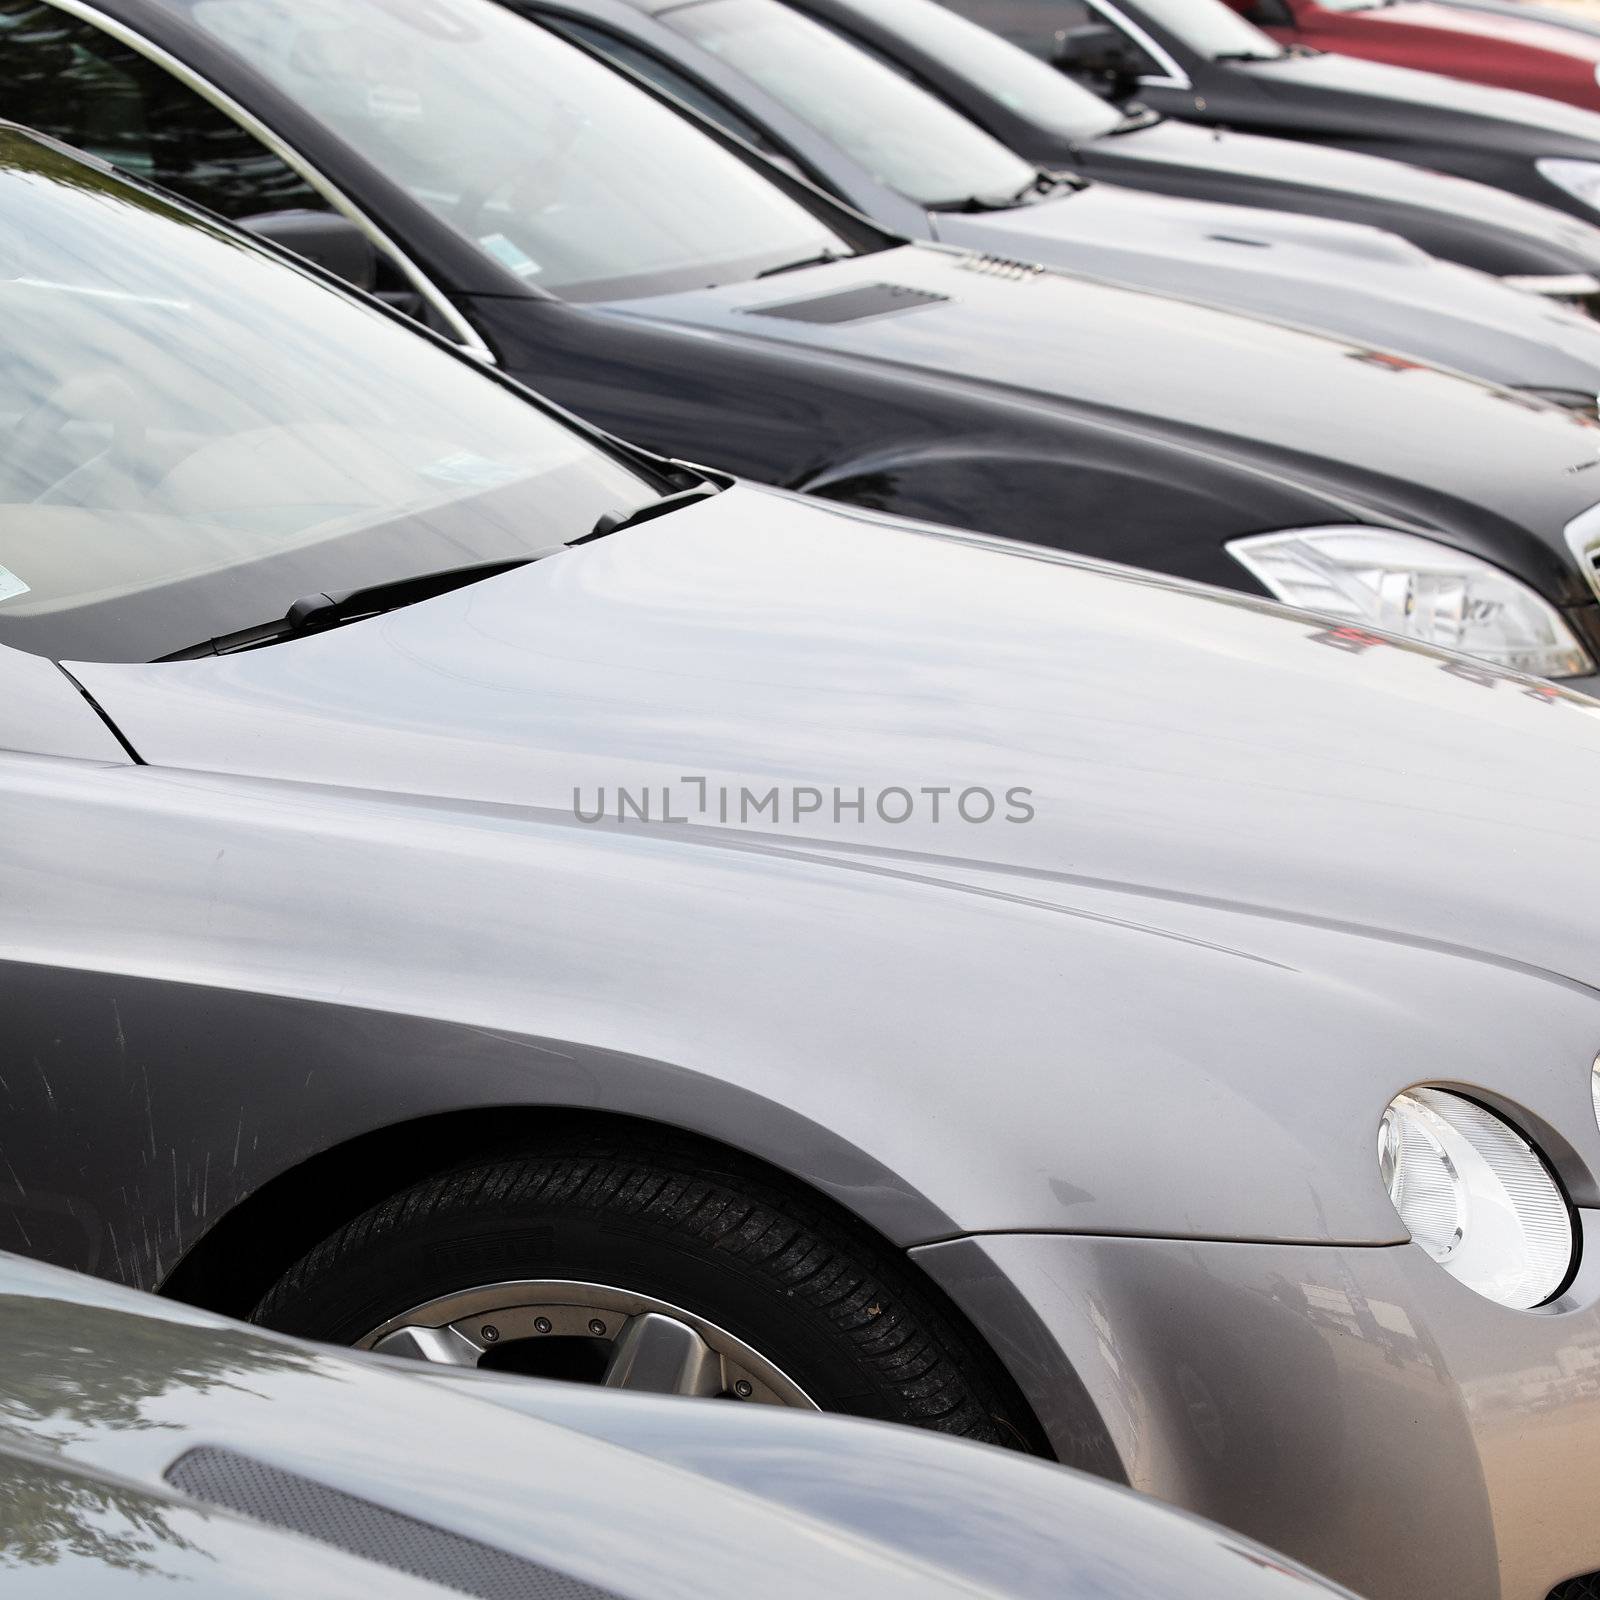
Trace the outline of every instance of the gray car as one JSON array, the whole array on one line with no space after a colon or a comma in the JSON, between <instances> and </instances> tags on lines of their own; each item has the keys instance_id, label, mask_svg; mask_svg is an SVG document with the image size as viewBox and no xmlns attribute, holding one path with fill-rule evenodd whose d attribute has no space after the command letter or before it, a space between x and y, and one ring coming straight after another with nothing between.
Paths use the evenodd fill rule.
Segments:
<instances>
[{"instance_id":1,"label":"gray car","mask_svg":"<svg viewBox=\"0 0 1600 1600\"><path fill-rule=\"evenodd\" d=\"M7 392L33 399L0 441L0 1236L7 1247L285 1331L428 1362L894 1420L1054 1457L1207 1515L1384 1600L1531 1600L1600 1564L1600 1411L1585 1396L1600 1365L1600 1130L1593 1093L1600 703L1554 685L1269 602L747 485L647 456L574 423L382 307L100 167L10 134L4 179ZM1592 428L1453 379L1422 377L1464 420L1493 417L1552 505L1597 492L1552 469Z\"/></svg>"},{"instance_id":2,"label":"gray car","mask_svg":"<svg viewBox=\"0 0 1600 1600\"><path fill-rule=\"evenodd\" d=\"M1339 1591L1265 1549L1099 1481L969 1443L865 1424L501 1379L441 1380L392 1363L332 1352L16 1258L0 1256L0 1583L27 1600L114 1600L187 1593L199 1600L442 1600L448 1593L503 1600L808 1600L819 1595L896 1600L1331 1600Z\"/></svg>"}]
</instances>

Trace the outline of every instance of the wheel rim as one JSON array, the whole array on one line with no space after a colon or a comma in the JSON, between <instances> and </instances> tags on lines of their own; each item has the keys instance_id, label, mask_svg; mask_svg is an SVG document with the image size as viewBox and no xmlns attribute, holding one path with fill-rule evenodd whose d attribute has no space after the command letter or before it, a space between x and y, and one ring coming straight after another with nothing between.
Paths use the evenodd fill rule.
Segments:
<instances>
[{"instance_id":1,"label":"wheel rim","mask_svg":"<svg viewBox=\"0 0 1600 1600\"><path fill-rule=\"evenodd\" d=\"M770 1358L715 1324L666 1301L611 1286L572 1280L525 1280L483 1285L430 1300L390 1319L356 1341L356 1347L387 1355L458 1367L488 1366L535 1375L568 1377L572 1346L585 1346L582 1381L639 1392L720 1398L817 1410L817 1403Z\"/></svg>"}]
</instances>

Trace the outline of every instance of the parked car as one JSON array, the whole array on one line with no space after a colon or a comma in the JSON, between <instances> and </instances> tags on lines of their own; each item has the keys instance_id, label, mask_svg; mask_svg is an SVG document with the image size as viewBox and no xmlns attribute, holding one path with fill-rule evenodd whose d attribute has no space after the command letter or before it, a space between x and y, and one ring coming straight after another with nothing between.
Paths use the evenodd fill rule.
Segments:
<instances>
[{"instance_id":1,"label":"parked car","mask_svg":"<svg viewBox=\"0 0 1600 1600\"><path fill-rule=\"evenodd\" d=\"M188 1593L214 1600L294 1596L299 1600L438 1600L443 1594L572 1600L742 1599L756 1589L776 1597L1047 1597L1056 1600L1300 1600L1343 1592L1243 1539L1098 1480L1015 1455L904 1429L506 1379L439 1380L386 1361L340 1354L9 1256L0 1260L0 1564L11 1592L40 1600Z\"/></svg>"},{"instance_id":2,"label":"parked car","mask_svg":"<svg viewBox=\"0 0 1600 1600\"><path fill-rule=\"evenodd\" d=\"M1592 222L1600 212L1600 114L1536 95L1466 83L1406 68L1284 46L1220 0L940 0L1125 104L1133 97L1158 111L1200 124L1354 150L1472 179L1563 210Z\"/></svg>"},{"instance_id":3,"label":"parked car","mask_svg":"<svg viewBox=\"0 0 1600 1600\"><path fill-rule=\"evenodd\" d=\"M1534 16L1465 11L1436 0L1228 0L1234 9L1281 43L1436 73L1447 77L1549 97L1591 110L1600 109L1600 41L1573 30L1547 24Z\"/></svg>"},{"instance_id":4,"label":"parked car","mask_svg":"<svg viewBox=\"0 0 1600 1600\"><path fill-rule=\"evenodd\" d=\"M645 78L900 236L938 241L1313 328L1592 409L1600 389L1600 325L1475 273L1438 263L1394 236L1343 224L1145 194L1039 169L1018 156L939 99L817 20L773 0L700 0L661 11L625 0L515 0L514 8ZM1010 53L1011 47L925 0L938 16ZM1014 54L1070 93L1084 93L1019 51Z\"/></svg>"},{"instance_id":5,"label":"parked car","mask_svg":"<svg viewBox=\"0 0 1600 1600\"><path fill-rule=\"evenodd\" d=\"M3 134L5 503L0 520L0 1239L7 1248L287 1332L433 1363L855 1414L1048 1453L1270 1542L1379 1600L1531 1600L1600 1564L1600 1420L1532 1409L1527 1376L1600 1347L1600 1129L1592 1101L1600 707L1589 697L1367 629L1331 577L1322 614L697 473L628 448L532 401L503 377L187 207L30 138ZM1472 405L1512 459L1543 461L1542 505L1580 502L1544 435L1595 431L1469 385L1455 414L1461 471L1488 454ZM382 1457L444 1499L434 1426L409 1417L412 1451ZM765 1567L827 1580L730 1516ZM1325 548L1381 567L1386 536L1366 529ZM1305 559L1304 533L1254 547L1263 570ZM487 1429L477 1463L529 1501ZM939 1555L950 1527L933 1504L911 1538ZM548 1481L618 1487L563 1460ZM331 1413L331 1431L370 1457L370 1436ZM127 1356L80 1324L70 1344ZM1460 607L1450 580L1419 603Z\"/></svg>"},{"instance_id":6,"label":"parked car","mask_svg":"<svg viewBox=\"0 0 1600 1600\"><path fill-rule=\"evenodd\" d=\"M1324 606L1331 580L1351 616L1539 675L1597 685L1600 577L1568 527L1600 499L1600 436L1592 416L1432 370L1406 357L943 246L907 245L566 41L487 0L437 0L408 11L379 0L332 0L295 12L246 0L105 0L107 23L34 0L0 0L0 72L9 105L61 136L365 279L382 241L380 291L562 404L648 449L840 502L967 527ZM1385 529L1357 548L1334 528ZM1259 542L1297 529L1286 546Z\"/></svg>"},{"instance_id":7,"label":"parked car","mask_svg":"<svg viewBox=\"0 0 1600 1600\"><path fill-rule=\"evenodd\" d=\"M1515 278L1520 285L1548 293L1583 292L1589 223L1500 189L1355 151L1186 124L1140 104L1116 108L1036 55L935 0L789 0L795 9L824 22L947 100L1021 156L1037 165L1160 194L1299 213L1373 225L1401 236L1438 258Z\"/></svg>"}]
</instances>

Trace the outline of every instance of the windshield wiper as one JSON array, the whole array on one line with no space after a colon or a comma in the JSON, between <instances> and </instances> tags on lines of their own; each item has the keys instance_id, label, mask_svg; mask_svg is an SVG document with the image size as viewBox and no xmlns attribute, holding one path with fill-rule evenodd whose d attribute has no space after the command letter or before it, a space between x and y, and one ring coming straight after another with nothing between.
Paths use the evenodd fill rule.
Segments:
<instances>
[{"instance_id":1,"label":"windshield wiper","mask_svg":"<svg viewBox=\"0 0 1600 1600\"><path fill-rule=\"evenodd\" d=\"M1089 187L1092 180L1077 174L1041 169L1021 188L1009 195L989 196L973 195L945 201L929 202L928 210L946 212L988 212L1013 210L1065 189L1079 192Z\"/></svg>"},{"instance_id":2,"label":"windshield wiper","mask_svg":"<svg viewBox=\"0 0 1600 1600\"><path fill-rule=\"evenodd\" d=\"M755 274L756 279L762 279L815 266L827 265L848 259L847 255L824 249L820 254L770 267Z\"/></svg>"},{"instance_id":3,"label":"windshield wiper","mask_svg":"<svg viewBox=\"0 0 1600 1600\"><path fill-rule=\"evenodd\" d=\"M1287 58L1289 51L1280 50L1272 54L1266 54L1256 51L1240 51L1219 53L1211 58L1215 63L1246 63L1278 61Z\"/></svg>"},{"instance_id":4,"label":"windshield wiper","mask_svg":"<svg viewBox=\"0 0 1600 1600\"><path fill-rule=\"evenodd\" d=\"M568 547L576 547L668 514L688 504L711 498L722 492L725 485L706 479L687 489L666 495L626 512L607 512L600 517L590 532L568 542Z\"/></svg>"},{"instance_id":5,"label":"windshield wiper","mask_svg":"<svg viewBox=\"0 0 1600 1600\"><path fill-rule=\"evenodd\" d=\"M561 544L548 550L512 558L475 563L441 571L402 578L334 595L320 593L298 599L281 619L222 635L155 659L159 662L192 660L241 652L326 630L414 604L491 577L519 568L565 547Z\"/></svg>"},{"instance_id":6,"label":"windshield wiper","mask_svg":"<svg viewBox=\"0 0 1600 1600\"><path fill-rule=\"evenodd\" d=\"M577 538L521 556L483 562L407 577L337 594L320 593L298 599L280 619L225 634L156 658L159 663L209 658L260 648L390 612L520 568L546 557L670 513L685 505L718 495L730 482L703 478L689 488L664 495L633 509L604 513L589 532Z\"/></svg>"},{"instance_id":7,"label":"windshield wiper","mask_svg":"<svg viewBox=\"0 0 1600 1600\"><path fill-rule=\"evenodd\" d=\"M1152 108L1135 103L1131 103L1124 107L1124 114L1120 122L1110 130L1112 136L1139 130L1162 120L1162 114Z\"/></svg>"}]
</instances>

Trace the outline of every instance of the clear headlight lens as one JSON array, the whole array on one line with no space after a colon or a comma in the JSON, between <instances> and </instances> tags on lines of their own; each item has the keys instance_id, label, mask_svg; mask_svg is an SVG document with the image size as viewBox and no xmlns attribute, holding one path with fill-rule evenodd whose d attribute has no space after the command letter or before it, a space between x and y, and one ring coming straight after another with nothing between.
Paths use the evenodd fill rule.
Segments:
<instances>
[{"instance_id":1,"label":"clear headlight lens","mask_svg":"<svg viewBox=\"0 0 1600 1600\"><path fill-rule=\"evenodd\" d=\"M1595 209L1600 211L1600 162L1562 158L1543 158L1534 163L1538 172L1557 187Z\"/></svg>"},{"instance_id":2,"label":"clear headlight lens","mask_svg":"<svg viewBox=\"0 0 1600 1600\"><path fill-rule=\"evenodd\" d=\"M1597 1121L1600 1122L1600 1057L1597 1057L1592 1074L1592 1094Z\"/></svg>"},{"instance_id":3,"label":"clear headlight lens","mask_svg":"<svg viewBox=\"0 0 1600 1600\"><path fill-rule=\"evenodd\" d=\"M1573 1259L1574 1241L1569 1211L1560 1190L1530 1143L1503 1119L1463 1097L1437 1089L1417 1088L1396 1097L1383 1116L1378 1139L1379 1169L1397 1211L1417 1244L1464 1285L1503 1305L1527 1310L1550 1299L1566 1280Z\"/></svg>"},{"instance_id":4,"label":"clear headlight lens","mask_svg":"<svg viewBox=\"0 0 1600 1600\"><path fill-rule=\"evenodd\" d=\"M1231 541L1226 547L1279 601L1484 659L1496 665L1547 678L1579 677L1595 670L1590 658L1555 607L1514 577L1472 555L1422 537L1391 530L1333 526L1261 535Z\"/></svg>"}]
</instances>

